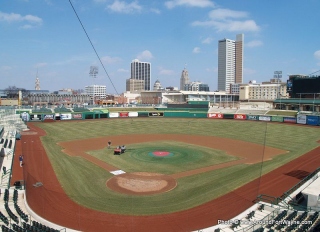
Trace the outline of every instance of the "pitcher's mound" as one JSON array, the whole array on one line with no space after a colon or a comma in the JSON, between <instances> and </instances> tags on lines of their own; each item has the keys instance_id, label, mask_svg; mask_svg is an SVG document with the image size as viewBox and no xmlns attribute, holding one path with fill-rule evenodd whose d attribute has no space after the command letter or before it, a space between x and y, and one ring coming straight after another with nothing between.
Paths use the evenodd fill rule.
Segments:
<instances>
[{"instance_id":1,"label":"pitcher's mound","mask_svg":"<svg viewBox=\"0 0 320 232\"><path fill-rule=\"evenodd\" d=\"M160 193L169 191L176 187L177 184L175 179L169 176L161 174L155 173L139 172L134 173L127 173L119 175L113 177L107 181L107 187L115 191L122 193L134 195L148 195Z\"/></svg>"}]
</instances>

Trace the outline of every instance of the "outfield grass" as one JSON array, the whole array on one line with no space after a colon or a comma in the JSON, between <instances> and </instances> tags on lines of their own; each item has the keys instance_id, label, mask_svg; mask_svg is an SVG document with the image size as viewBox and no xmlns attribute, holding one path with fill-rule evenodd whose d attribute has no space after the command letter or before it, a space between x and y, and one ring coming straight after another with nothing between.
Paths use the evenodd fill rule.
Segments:
<instances>
[{"instance_id":1,"label":"outfield grass","mask_svg":"<svg viewBox=\"0 0 320 232\"><path fill-rule=\"evenodd\" d=\"M260 176L261 173L266 173L309 151L319 145L317 142L320 138L319 127L293 126L287 124L229 120L199 119L133 118L135 119L120 119L90 120L73 122L41 123L36 124L47 131L47 135L41 139L60 182L66 192L72 199L80 204L93 209L112 213L138 215L157 214L179 211L197 206L224 194ZM178 186L171 191L151 196L130 196L114 192L106 187L106 181L114 175L79 157L71 157L63 153L57 142L108 136L122 134L188 134L212 136L216 136L252 142L290 151L286 154L279 156L270 161L264 162L261 170L261 164L248 165L244 164L199 174L178 179ZM184 144L177 144L176 148L178 152L177 158L185 156L187 160L184 164L178 163L173 164L169 161L178 162L173 159L162 159L161 163L154 163L151 157L145 157L133 152L130 159L106 160L102 153L107 152L106 150L96 151L90 151L90 154L109 163L131 171L153 170L153 172L172 173L189 169L192 162L201 166L204 160L210 165L225 159L232 159L232 157L223 156L223 152L212 150L201 149L202 157L198 157L188 153L187 148L183 151ZM149 148L156 148L165 146L168 141L161 144L144 144ZM257 150L257 155L263 156L263 152ZM217 157L222 160L213 161L212 157Z\"/></svg>"}]
</instances>

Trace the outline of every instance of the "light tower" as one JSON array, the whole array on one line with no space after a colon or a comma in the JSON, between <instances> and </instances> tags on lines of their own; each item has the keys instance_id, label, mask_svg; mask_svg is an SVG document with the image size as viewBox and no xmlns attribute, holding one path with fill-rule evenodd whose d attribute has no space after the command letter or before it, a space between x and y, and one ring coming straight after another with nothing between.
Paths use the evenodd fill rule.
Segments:
<instances>
[{"instance_id":1,"label":"light tower","mask_svg":"<svg viewBox=\"0 0 320 232\"><path fill-rule=\"evenodd\" d=\"M281 102L281 92L280 94L281 88L281 82L278 81L282 78L282 71L274 71L274 78L277 79L278 87L277 95L277 99L280 98L280 109L282 109Z\"/></svg>"},{"instance_id":2,"label":"light tower","mask_svg":"<svg viewBox=\"0 0 320 232\"><path fill-rule=\"evenodd\" d=\"M90 66L90 71L89 73L90 77L94 78L92 79L94 80L97 76L98 72L98 66ZM92 92L93 96L92 95L93 101L93 106L95 103L95 89L96 91L94 82L93 80L93 86Z\"/></svg>"}]
</instances>

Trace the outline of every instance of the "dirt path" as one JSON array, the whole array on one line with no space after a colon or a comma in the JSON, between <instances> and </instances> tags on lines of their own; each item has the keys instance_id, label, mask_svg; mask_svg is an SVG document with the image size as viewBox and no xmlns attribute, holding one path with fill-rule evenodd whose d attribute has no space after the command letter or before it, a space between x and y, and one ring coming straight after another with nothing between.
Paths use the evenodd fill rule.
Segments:
<instances>
[{"instance_id":1,"label":"dirt path","mask_svg":"<svg viewBox=\"0 0 320 232\"><path fill-rule=\"evenodd\" d=\"M218 219L222 219L227 220L239 214L253 204L252 201L261 193L273 196L279 196L301 180L300 179L288 174L297 171L301 171L305 173L310 173L320 166L320 147L313 150L293 161L286 164L270 173L243 186L223 196L204 204L191 209L169 214L146 216L131 216L129 211L135 211L128 206L128 215L117 215L91 210L81 206L72 201L64 192L56 176L48 158L42 146L39 136L45 133L33 124L28 124L32 131L36 131L39 133L35 135L22 136L22 151L24 152L26 163L24 167L26 175L25 178L27 185L27 197L28 203L34 211L44 218L55 223L78 230L85 231L93 231L97 232L106 231L123 232L128 231L132 232L137 231L142 232L146 231L161 232L166 231L173 232L198 230L199 229L209 227L216 224ZM31 184L37 181L43 182L43 187L39 188L34 188ZM252 153L252 159L258 161L262 153L256 154ZM194 141L190 135L188 141ZM261 152L261 147L257 150Z\"/></svg>"}]
</instances>

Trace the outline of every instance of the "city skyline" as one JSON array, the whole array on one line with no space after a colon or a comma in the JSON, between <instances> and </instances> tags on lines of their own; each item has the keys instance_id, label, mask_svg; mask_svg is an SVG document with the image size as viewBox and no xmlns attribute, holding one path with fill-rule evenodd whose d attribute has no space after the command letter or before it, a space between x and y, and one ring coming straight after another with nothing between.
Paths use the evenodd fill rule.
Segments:
<instances>
[{"instance_id":1,"label":"city skyline","mask_svg":"<svg viewBox=\"0 0 320 232\"><path fill-rule=\"evenodd\" d=\"M320 17L316 9L320 8L320 1L308 0L250 2L245 1L175 0L159 1L135 0L131 1L119 0L85 0L71 1L106 70L101 65L72 8L68 1L36 0L13 0L0 2L0 27L2 34L0 41L2 48L0 54L0 64L1 90L11 86L28 89L34 89L37 75L41 84L41 89L52 91L65 88L80 89L92 84L107 85L107 93L123 93L126 88L126 81L130 76L130 62L135 59L152 64L150 87L158 79L164 87L170 86L179 87L181 72L186 64L190 79L207 83L212 91L217 90L218 68L218 41L223 38L233 38L237 34L245 34L243 82L248 83L251 79L259 82L266 81L273 77L274 71L281 70L283 74L282 80L286 80L289 74L303 74L307 75L320 70L320 44L316 41L320 33L317 29ZM94 80L89 76L89 68L94 65L99 67L99 72Z\"/></svg>"}]
</instances>

